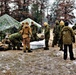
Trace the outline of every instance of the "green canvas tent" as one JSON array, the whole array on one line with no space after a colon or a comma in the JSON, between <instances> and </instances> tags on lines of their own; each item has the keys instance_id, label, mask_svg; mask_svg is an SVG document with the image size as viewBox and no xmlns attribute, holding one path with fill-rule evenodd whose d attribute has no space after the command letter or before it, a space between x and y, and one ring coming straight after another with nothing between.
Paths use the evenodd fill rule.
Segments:
<instances>
[{"instance_id":1,"label":"green canvas tent","mask_svg":"<svg viewBox=\"0 0 76 75\"><path fill-rule=\"evenodd\" d=\"M37 23L33 20L29 18L26 19L20 22L21 25L23 21L24 23L27 22L29 23L30 26L32 21L33 23L34 21L34 25L35 24L39 27L41 27L41 25Z\"/></svg>"},{"instance_id":2,"label":"green canvas tent","mask_svg":"<svg viewBox=\"0 0 76 75\"><path fill-rule=\"evenodd\" d=\"M13 28L14 27L18 29L20 25L20 23L16 20L10 16L6 14L4 14L4 15L0 17L0 31L2 31Z\"/></svg>"}]
</instances>

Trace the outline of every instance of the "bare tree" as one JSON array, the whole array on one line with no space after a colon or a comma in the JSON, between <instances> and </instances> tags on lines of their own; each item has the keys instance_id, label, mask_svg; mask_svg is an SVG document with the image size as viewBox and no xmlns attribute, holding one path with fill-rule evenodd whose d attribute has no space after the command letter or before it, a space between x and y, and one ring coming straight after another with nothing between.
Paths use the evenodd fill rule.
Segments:
<instances>
[{"instance_id":1,"label":"bare tree","mask_svg":"<svg viewBox=\"0 0 76 75\"><path fill-rule=\"evenodd\" d=\"M32 9L32 14L34 18L38 23L42 24L42 19L44 18L45 14L45 10L48 6L48 0L33 0Z\"/></svg>"},{"instance_id":2,"label":"bare tree","mask_svg":"<svg viewBox=\"0 0 76 75\"><path fill-rule=\"evenodd\" d=\"M42 19L44 15L44 11L45 9L48 5L47 1L48 3L48 0L0 0L0 15L6 14L5 13L10 15L16 19L16 20L21 21L29 17L32 18L34 18L33 14L34 15L36 15L32 13L30 9L29 11L29 7L32 7L34 5L32 4L37 4L38 5L38 9L37 10L38 10L41 17L40 20L42 24ZM35 10L33 10L33 12L37 11ZM13 7L9 6L12 5L13 5ZM38 16L39 17L35 17L36 18L40 17Z\"/></svg>"},{"instance_id":3,"label":"bare tree","mask_svg":"<svg viewBox=\"0 0 76 75\"><path fill-rule=\"evenodd\" d=\"M0 15L2 15L6 13L7 14L9 14L9 9L10 9L9 5L8 5L10 0L0 0Z\"/></svg>"},{"instance_id":4,"label":"bare tree","mask_svg":"<svg viewBox=\"0 0 76 75\"><path fill-rule=\"evenodd\" d=\"M72 11L74 10L74 3L75 3L75 0L56 0L56 2L55 1L53 5L55 5L52 9L51 11L53 10L53 13L54 13L53 17L55 21L57 19L57 20L61 20L61 19L65 21L69 21L70 23L72 23L72 19L75 18L74 14L73 13ZM54 9L54 10L53 10Z\"/></svg>"}]
</instances>

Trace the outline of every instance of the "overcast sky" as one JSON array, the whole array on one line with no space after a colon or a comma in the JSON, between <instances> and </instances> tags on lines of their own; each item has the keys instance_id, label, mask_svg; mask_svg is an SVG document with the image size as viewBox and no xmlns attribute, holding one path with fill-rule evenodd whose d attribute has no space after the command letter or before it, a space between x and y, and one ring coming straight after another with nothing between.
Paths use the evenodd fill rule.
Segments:
<instances>
[{"instance_id":1,"label":"overcast sky","mask_svg":"<svg viewBox=\"0 0 76 75\"><path fill-rule=\"evenodd\" d=\"M50 3L52 3L56 0L49 0Z\"/></svg>"}]
</instances>

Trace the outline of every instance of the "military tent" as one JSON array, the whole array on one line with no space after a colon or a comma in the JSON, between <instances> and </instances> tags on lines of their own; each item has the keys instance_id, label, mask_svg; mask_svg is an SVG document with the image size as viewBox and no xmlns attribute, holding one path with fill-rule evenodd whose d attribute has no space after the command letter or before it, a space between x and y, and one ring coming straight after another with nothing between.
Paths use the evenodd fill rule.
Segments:
<instances>
[{"instance_id":1,"label":"military tent","mask_svg":"<svg viewBox=\"0 0 76 75\"><path fill-rule=\"evenodd\" d=\"M18 29L20 25L20 23L16 20L10 16L6 14L4 14L4 15L0 17L0 31L2 31L13 28L14 27Z\"/></svg>"},{"instance_id":2,"label":"military tent","mask_svg":"<svg viewBox=\"0 0 76 75\"><path fill-rule=\"evenodd\" d=\"M40 28L42 26L33 20L29 18L26 19L21 22L20 21L21 25L23 21L24 23L27 22L29 23L30 26L32 21L33 23L34 21L34 25L35 24Z\"/></svg>"}]
</instances>

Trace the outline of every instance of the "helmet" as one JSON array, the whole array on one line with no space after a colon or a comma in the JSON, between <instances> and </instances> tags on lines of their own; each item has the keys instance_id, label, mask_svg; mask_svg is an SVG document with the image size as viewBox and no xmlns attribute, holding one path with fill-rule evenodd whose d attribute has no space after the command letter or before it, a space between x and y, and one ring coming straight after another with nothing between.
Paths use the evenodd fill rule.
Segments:
<instances>
[{"instance_id":1,"label":"helmet","mask_svg":"<svg viewBox=\"0 0 76 75\"><path fill-rule=\"evenodd\" d=\"M26 21L25 25L29 25L28 21L27 23Z\"/></svg>"},{"instance_id":2,"label":"helmet","mask_svg":"<svg viewBox=\"0 0 76 75\"><path fill-rule=\"evenodd\" d=\"M59 21L57 20L54 22L57 24L59 24Z\"/></svg>"},{"instance_id":3,"label":"helmet","mask_svg":"<svg viewBox=\"0 0 76 75\"><path fill-rule=\"evenodd\" d=\"M21 25L23 26L25 23L23 21Z\"/></svg>"},{"instance_id":4,"label":"helmet","mask_svg":"<svg viewBox=\"0 0 76 75\"><path fill-rule=\"evenodd\" d=\"M61 20L60 23L61 27L62 26L64 25L64 21Z\"/></svg>"},{"instance_id":5,"label":"helmet","mask_svg":"<svg viewBox=\"0 0 76 75\"><path fill-rule=\"evenodd\" d=\"M46 22L44 22L44 26L47 26L49 24Z\"/></svg>"},{"instance_id":6,"label":"helmet","mask_svg":"<svg viewBox=\"0 0 76 75\"><path fill-rule=\"evenodd\" d=\"M24 22L21 23L24 24Z\"/></svg>"}]
</instances>

